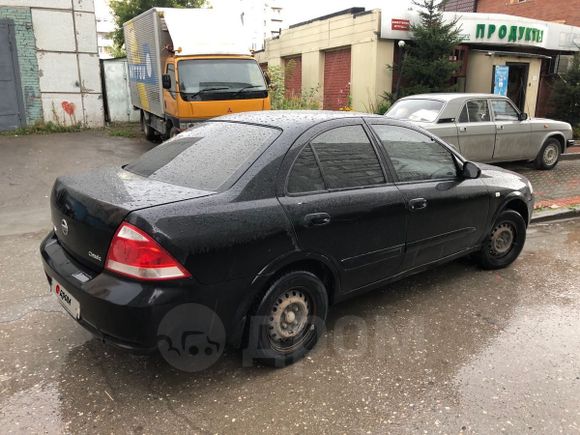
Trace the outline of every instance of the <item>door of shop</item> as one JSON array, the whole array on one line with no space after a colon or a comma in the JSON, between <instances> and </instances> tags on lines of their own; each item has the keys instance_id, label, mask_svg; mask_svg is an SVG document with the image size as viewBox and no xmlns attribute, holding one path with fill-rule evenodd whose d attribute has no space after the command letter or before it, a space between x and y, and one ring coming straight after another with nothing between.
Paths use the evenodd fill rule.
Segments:
<instances>
[{"instance_id":1,"label":"door of shop","mask_svg":"<svg viewBox=\"0 0 580 435\"><path fill-rule=\"evenodd\" d=\"M22 126L22 122L24 115L16 52L16 47L14 35L14 30L12 22L8 20L0 20L0 121L0 131L14 129Z\"/></svg>"},{"instance_id":2,"label":"door of shop","mask_svg":"<svg viewBox=\"0 0 580 435\"><path fill-rule=\"evenodd\" d=\"M529 68L529 64L525 63L506 63L509 68L508 84L507 91L507 95L514 103L520 111L525 112L525 103Z\"/></svg>"}]
</instances>

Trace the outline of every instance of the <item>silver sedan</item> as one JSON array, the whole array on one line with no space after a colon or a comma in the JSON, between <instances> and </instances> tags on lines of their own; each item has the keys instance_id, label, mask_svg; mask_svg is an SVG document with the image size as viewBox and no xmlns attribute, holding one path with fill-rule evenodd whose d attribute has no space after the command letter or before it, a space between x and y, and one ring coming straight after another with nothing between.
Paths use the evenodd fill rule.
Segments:
<instances>
[{"instance_id":1,"label":"silver sedan","mask_svg":"<svg viewBox=\"0 0 580 435\"><path fill-rule=\"evenodd\" d=\"M525 113L520 112L509 98L491 94L470 94L460 93L438 94L434 93L410 96L398 100L385 115L390 118L410 121L424 128L458 149L466 159L483 162L533 161L537 169L551 169L555 167L561 154L573 143L571 125L565 122L539 118L531 118Z\"/></svg>"}]
</instances>

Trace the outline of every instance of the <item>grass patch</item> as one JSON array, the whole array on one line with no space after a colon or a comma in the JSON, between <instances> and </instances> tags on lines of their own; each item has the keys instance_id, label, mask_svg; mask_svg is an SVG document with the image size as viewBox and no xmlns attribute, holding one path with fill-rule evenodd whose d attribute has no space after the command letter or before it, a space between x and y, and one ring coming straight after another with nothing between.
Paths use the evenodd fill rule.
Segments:
<instances>
[{"instance_id":1,"label":"grass patch","mask_svg":"<svg viewBox=\"0 0 580 435\"><path fill-rule=\"evenodd\" d=\"M28 135L41 134L64 133L78 132L84 129L80 124L70 126L58 124L48 121L50 122L44 123L38 123L31 126L24 127L13 130L5 131L0 132L0 135L5 136L15 136Z\"/></svg>"},{"instance_id":2,"label":"grass patch","mask_svg":"<svg viewBox=\"0 0 580 435\"><path fill-rule=\"evenodd\" d=\"M105 128L109 135L115 137L135 138L141 136L140 127L139 123L112 123Z\"/></svg>"}]
</instances>

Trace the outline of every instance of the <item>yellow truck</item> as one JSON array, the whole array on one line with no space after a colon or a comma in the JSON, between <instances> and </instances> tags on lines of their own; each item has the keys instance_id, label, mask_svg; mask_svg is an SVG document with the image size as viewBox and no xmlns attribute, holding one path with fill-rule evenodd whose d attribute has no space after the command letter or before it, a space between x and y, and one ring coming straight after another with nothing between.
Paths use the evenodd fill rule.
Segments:
<instances>
[{"instance_id":1,"label":"yellow truck","mask_svg":"<svg viewBox=\"0 0 580 435\"><path fill-rule=\"evenodd\" d=\"M140 110L142 129L149 140L159 135L162 139L171 137L200 121L229 113L271 109L266 79L259 65L251 55L240 17L220 14L211 9L190 9L152 8L124 24L131 102L136 110Z\"/></svg>"}]
</instances>

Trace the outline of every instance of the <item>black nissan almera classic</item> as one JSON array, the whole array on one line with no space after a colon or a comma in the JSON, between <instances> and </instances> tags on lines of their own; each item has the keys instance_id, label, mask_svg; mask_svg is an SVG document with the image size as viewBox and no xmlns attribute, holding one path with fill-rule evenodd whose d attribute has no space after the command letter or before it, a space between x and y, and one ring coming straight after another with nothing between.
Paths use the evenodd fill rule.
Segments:
<instances>
[{"instance_id":1,"label":"black nissan almera classic","mask_svg":"<svg viewBox=\"0 0 580 435\"><path fill-rule=\"evenodd\" d=\"M505 267L516 259L523 247L533 206L532 186L524 177L500 168L465 161L457 151L427 132L409 124L371 115L342 112L271 111L229 115L202 123L155 148L128 165L56 179L51 198L53 230L41 244L42 261L51 287L66 310L82 325L102 340L136 351L154 351L158 344L158 326L170 309L190 302L214 311L223 324L229 345L239 346L254 340L256 359L281 367L303 357L316 343L329 306L344 299L439 264L472 254L486 270Z\"/></svg>"}]
</instances>

